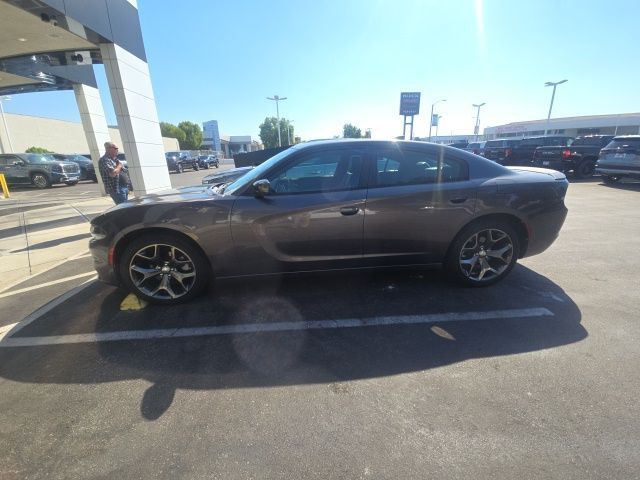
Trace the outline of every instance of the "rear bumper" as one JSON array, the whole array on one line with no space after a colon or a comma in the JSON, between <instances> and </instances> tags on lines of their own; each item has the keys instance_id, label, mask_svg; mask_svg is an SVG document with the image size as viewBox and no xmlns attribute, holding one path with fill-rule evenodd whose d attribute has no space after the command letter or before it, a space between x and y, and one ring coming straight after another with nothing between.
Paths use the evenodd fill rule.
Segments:
<instances>
[{"instance_id":1,"label":"rear bumper","mask_svg":"<svg viewBox=\"0 0 640 480\"><path fill-rule=\"evenodd\" d=\"M622 167L618 168L614 167L604 167L596 166L596 173L607 175L616 176L622 176L634 178L640 178L640 170L631 170L627 168Z\"/></svg>"},{"instance_id":2,"label":"rear bumper","mask_svg":"<svg viewBox=\"0 0 640 480\"><path fill-rule=\"evenodd\" d=\"M566 218L568 211L564 204L552 211L547 211L528 219L527 225L529 232L529 236L527 249L523 257L528 257L541 253L551 246L558 236L562 226Z\"/></svg>"}]
</instances>

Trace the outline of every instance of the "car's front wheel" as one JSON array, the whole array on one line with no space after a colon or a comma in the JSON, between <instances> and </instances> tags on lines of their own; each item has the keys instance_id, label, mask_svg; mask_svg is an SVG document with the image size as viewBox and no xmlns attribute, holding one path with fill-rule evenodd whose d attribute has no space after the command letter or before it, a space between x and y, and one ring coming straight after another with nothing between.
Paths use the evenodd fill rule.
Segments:
<instances>
[{"instance_id":1,"label":"car's front wheel","mask_svg":"<svg viewBox=\"0 0 640 480\"><path fill-rule=\"evenodd\" d=\"M37 187L37 188L42 189L51 187L51 182L49 178L45 174L41 173L36 173L31 176L32 183Z\"/></svg>"},{"instance_id":2,"label":"car's front wheel","mask_svg":"<svg viewBox=\"0 0 640 480\"><path fill-rule=\"evenodd\" d=\"M446 270L453 278L464 285L477 287L491 285L503 279L513 268L517 260L519 249L519 240L517 234L511 225L506 222L489 220L476 222L464 228L456 237L451 247L445 263Z\"/></svg>"},{"instance_id":3,"label":"car's front wheel","mask_svg":"<svg viewBox=\"0 0 640 480\"><path fill-rule=\"evenodd\" d=\"M210 267L206 258L201 251L188 242L178 236L163 233L159 234L147 234L133 240L124 250L118 265L121 277L125 287L138 296L150 302L160 304L174 304L187 301L198 295L207 285L210 273Z\"/></svg>"}]
</instances>

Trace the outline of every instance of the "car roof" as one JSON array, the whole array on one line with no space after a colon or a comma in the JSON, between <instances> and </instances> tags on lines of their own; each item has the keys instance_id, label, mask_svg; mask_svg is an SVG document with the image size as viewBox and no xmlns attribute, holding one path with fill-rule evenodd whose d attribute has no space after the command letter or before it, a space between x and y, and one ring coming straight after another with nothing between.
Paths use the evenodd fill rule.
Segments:
<instances>
[{"instance_id":1,"label":"car roof","mask_svg":"<svg viewBox=\"0 0 640 480\"><path fill-rule=\"evenodd\" d=\"M626 140L631 139L638 140L640 139L640 135L623 135L619 136L616 136L612 139L617 140L617 139Z\"/></svg>"}]
</instances>

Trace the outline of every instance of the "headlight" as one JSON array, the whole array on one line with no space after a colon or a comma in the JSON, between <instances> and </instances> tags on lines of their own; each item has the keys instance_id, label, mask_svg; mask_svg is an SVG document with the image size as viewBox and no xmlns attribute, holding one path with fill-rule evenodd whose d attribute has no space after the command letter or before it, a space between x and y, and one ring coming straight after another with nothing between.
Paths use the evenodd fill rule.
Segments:
<instances>
[{"instance_id":1,"label":"headlight","mask_svg":"<svg viewBox=\"0 0 640 480\"><path fill-rule=\"evenodd\" d=\"M106 232L100 227L96 225L91 225L90 230L90 232L92 236L95 240L100 240L105 238L106 236Z\"/></svg>"},{"instance_id":2,"label":"headlight","mask_svg":"<svg viewBox=\"0 0 640 480\"><path fill-rule=\"evenodd\" d=\"M51 171L57 173L62 173L63 171L61 165L57 164L53 164L51 168Z\"/></svg>"}]
</instances>

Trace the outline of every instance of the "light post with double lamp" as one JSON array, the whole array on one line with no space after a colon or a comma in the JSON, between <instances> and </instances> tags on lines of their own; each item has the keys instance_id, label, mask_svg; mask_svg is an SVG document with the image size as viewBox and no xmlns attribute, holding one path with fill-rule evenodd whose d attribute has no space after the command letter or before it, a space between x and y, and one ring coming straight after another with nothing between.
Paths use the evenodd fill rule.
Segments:
<instances>
[{"instance_id":1,"label":"light post with double lamp","mask_svg":"<svg viewBox=\"0 0 640 480\"><path fill-rule=\"evenodd\" d=\"M277 119L278 141L278 146L281 147L281 133L280 128L279 107L279 101L282 101L287 99L287 97L279 97L278 95L274 95L274 97L265 97L268 99L276 102L277 114Z\"/></svg>"},{"instance_id":2,"label":"light post with double lamp","mask_svg":"<svg viewBox=\"0 0 640 480\"><path fill-rule=\"evenodd\" d=\"M473 107L477 108L476 121L476 123L474 129L475 141L477 141L478 137L479 129L480 121L479 123L480 113L480 108L486 104L486 102L481 103L483 104L473 104Z\"/></svg>"},{"instance_id":3,"label":"light post with double lamp","mask_svg":"<svg viewBox=\"0 0 640 480\"><path fill-rule=\"evenodd\" d=\"M8 153L13 152L13 148L7 124L3 107L2 101L7 101L12 99L8 96L0 97L0 115L2 118L2 120L9 147L8 152L3 142L2 147L3 153Z\"/></svg>"},{"instance_id":4,"label":"light post with double lamp","mask_svg":"<svg viewBox=\"0 0 640 480\"><path fill-rule=\"evenodd\" d=\"M546 137L548 129L555 95L557 85L559 85L568 81L569 80L565 79L558 82L547 82L545 83L545 87L553 86L553 90L548 115L547 121L544 134Z\"/></svg>"},{"instance_id":5,"label":"light post with double lamp","mask_svg":"<svg viewBox=\"0 0 640 480\"><path fill-rule=\"evenodd\" d=\"M442 99L432 103L431 113L429 121L430 121L429 134L428 140L430 143L431 139L431 131L433 124L433 116L434 106L438 103L447 101L445 100L447 99ZM437 128L438 124L437 126L436 124L436 130Z\"/></svg>"}]
</instances>

